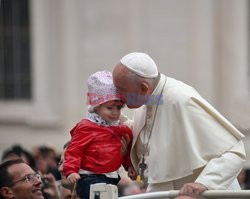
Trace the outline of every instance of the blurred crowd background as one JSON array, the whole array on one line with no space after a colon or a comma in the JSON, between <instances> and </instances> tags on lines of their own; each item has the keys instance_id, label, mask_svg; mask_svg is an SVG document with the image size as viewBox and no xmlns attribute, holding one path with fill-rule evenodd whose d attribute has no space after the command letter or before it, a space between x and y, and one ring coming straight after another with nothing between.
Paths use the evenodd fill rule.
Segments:
<instances>
[{"instance_id":1,"label":"blurred crowd background","mask_svg":"<svg viewBox=\"0 0 250 199\"><path fill-rule=\"evenodd\" d=\"M62 154L57 151L53 146L44 145L34 146L31 151L30 151L23 147L19 145L14 145L3 151L1 162L2 163L6 161L20 158L30 166L31 168L40 173L43 178L41 179L47 179L48 175L52 174L54 180L46 180L48 181L43 180L43 192L46 199L58 199L52 194L53 190L59 192L59 199L68 199L71 195L71 191L68 189L60 186L62 177L60 167L61 156ZM124 196L136 194L143 193L145 192L145 188L143 184L139 180L133 181L127 177L127 173L122 166L120 169L121 180L118 184L118 192L119 196ZM249 190L250 188L250 169L243 169L239 175L238 174L238 179L242 189ZM57 189L53 188L52 183L56 183Z\"/></svg>"},{"instance_id":2,"label":"blurred crowd background","mask_svg":"<svg viewBox=\"0 0 250 199\"><path fill-rule=\"evenodd\" d=\"M250 167L250 50L250 4L249 0L147 0L90 0L0 0L0 159L10 158L6 150L15 150L19 155L21 148L17 146L12 148L16 144L24 148L29 153L21 153L27 160L31 166L45 172L52 172L58 180L58 173L55 168L64 144L70 137L69 132L75 123L85 116L86 108L86 80L89 75L99 70L111 70L121 57L130 52L139 51L147 53L155 60L160 72L185 82L197 89L202 96L206 99L239 129L246 136L244 140L248 159L244 168ZM249 172L243 172L241 178L245 180L249 178ZM132 116L133 110L125 110L125 115Z\"/></svg>"},{"instance_id":3,"label":"blurred crowd background","mask_svg":"<svg viewBox=\"0 0 250 199\"><path fill-rule=\"evenodd\" d=\"M62 187L61 182L63 175L60 166L62 162L61 155L53 146L46 145L42 145L34 146L32 150L28 150L20 145L14 145L3 151L2 158L0 163L10 160L17 159L21 158L25 162L35 171L41 174L43 183L43 193L46 199L71 199L72 192L66 186ZM123 167L120 167L120 173L121 179L118 185L118 196L124 196L137 194L145 192L145 188L141 181L137 180L133 181L127 177L127 174ZM239 183L242 189L249 190L250 188L250 169L243 169L238 176Z\"/></svg>"},{"instance_id":4,"label":"blurred crowd background","mask_svg":"<svg viewBox=\"0 0 250 199\"><path fill-rule=\"evenodd\" d=\"M19 145L14 145L3 151L2 158L0 163L10 160L18 159L22 159L26 163L35 171L39 173L42 177L42 183L43 181L42 189L45 199L70 199L72 194L71 190L67 186L61 187L61 181L64 176L63 176L61 164L63 163L61 157L62 154L58 153L53 146L44 145L34 146L31 151L30 151ZM118 185L118 195L123 196L137 194L145 192L145 188L140 180L133 181L127 177L127 173L122 166L119 171L121 179Z\"/></svg>"}]
</instances>

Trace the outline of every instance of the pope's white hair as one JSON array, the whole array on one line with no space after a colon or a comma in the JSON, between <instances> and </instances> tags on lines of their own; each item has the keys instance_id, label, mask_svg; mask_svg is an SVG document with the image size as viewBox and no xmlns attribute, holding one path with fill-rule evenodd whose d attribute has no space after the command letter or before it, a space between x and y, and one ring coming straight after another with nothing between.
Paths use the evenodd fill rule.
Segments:
<instances>
[{"instance_id":1,"label":"pope's white hair","mask_svg":"<svg viewBox=\"0 0 250 199\"><path fill-rule=\"evenodd\" d=\"M159 78L159 73L158 76L154 78L150 78L142 77L138 75L132 71L130 71L127 67L123 66L126 70L126 74L125 74L127 79L135 84L137 84L141 82L145 82L151 86L151 87L155 87L157 85Z\"/></svg>"}]
</instances>

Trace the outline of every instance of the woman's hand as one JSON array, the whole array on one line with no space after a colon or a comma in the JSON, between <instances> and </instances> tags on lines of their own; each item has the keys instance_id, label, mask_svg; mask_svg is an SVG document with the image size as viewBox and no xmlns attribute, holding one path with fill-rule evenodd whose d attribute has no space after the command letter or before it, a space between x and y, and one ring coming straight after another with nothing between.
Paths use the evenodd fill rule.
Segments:
<instances>
[{"instance_id":1,"label":"woman's hand","mask_svg":"<svg viewBox=\"0 0 250 199\"><path fill-rule=\"evenodd\" d=\"M121 148L121 152L124 157L127 153L127 149L128 145L130 142L131 141L129 135L127 134L121 138L121 144L122 144Z\"/></svg>"}]
</instances>

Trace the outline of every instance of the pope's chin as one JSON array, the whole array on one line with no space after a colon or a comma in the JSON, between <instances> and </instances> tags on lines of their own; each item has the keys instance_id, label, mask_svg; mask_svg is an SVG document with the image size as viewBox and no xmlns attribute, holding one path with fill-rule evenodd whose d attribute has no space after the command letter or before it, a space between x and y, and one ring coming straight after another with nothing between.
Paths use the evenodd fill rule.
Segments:
<instances>
[{"instance_id":1,"label":"pope's chin","mask_svg":"<svg viewBox=\"0 0 250 199\"><path fill-rule=\"evenodd\" d=\"M135 104L127 104L127 107L130 109L135 109L140 107L144 104L139 105Z\"/></svg>"}]
</instances>

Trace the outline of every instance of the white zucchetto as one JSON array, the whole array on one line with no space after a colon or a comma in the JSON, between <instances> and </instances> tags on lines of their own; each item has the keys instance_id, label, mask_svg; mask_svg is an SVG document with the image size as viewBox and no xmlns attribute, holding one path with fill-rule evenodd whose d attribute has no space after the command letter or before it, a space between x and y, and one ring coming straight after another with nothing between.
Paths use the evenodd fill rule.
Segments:
<instances>
[{"instance_id":1,"label":"white zucchetto","mask_svg":"<svg viewBox=\"0 0 250 199\"><path fill-rule=\"evenodd\" d=\"M137 52L133 52L128 54L123 57L122 58L120 61L122 64L123 65L131 71L142 77L150 78L154 78L158 76L158 70L156 65L152 58L148 55L144 53Z\"/></svg>"}]
</instances>

